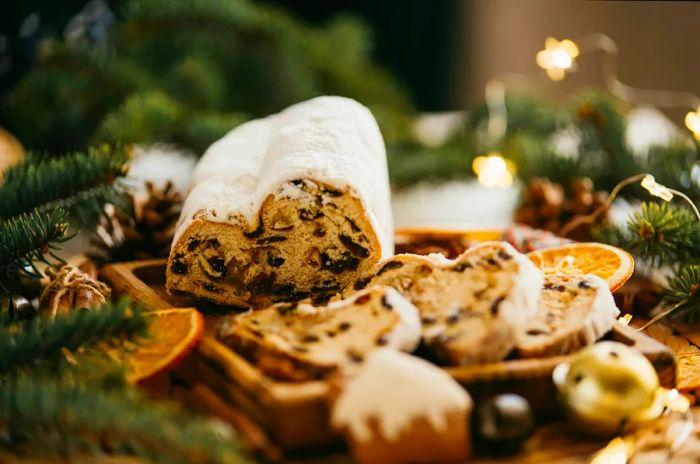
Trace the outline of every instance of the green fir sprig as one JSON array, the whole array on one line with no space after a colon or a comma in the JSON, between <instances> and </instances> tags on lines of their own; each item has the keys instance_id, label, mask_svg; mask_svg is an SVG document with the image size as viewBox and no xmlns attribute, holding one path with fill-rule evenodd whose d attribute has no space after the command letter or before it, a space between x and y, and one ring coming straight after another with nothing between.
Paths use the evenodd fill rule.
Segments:
<instances>
[{"instance_id":1,"label":"green fir sprig","mask_svg":"<svg viewBox=\"0 0 700 464\"><path fill-rule=\"evenodd\" d=\"M52 158L31 156L25 161L4 171L4 180L0 187L0 218L8 218L35 208L51 209L63 206L70 211L82 205L84 199L89 205L97 199L95 195L80 194L90 189L112 185L117 177L125 175L128 156L124 148L120 147L113 149L105 147L91 148L86 152L78 152ZM106 190L102 189L101 200L105 200Z\"/></svg>"},{"instance_id":2,"label":"green fir sprig","mask_svg":"<svg viewBox=\"0 0 700 464\"><path fill-rule=\"evenodd\" d=\"M15 451L25 450L33 455L64 456L68 458L77 455L132 455L160 463L193 463L230 464L248 462L237 438L232 430L220 422L192 417L170 403L154 403L133 389L100 389L93 385L39 376L20 375L0 384L0 444Z\"/></svg>"},{"instance_id":3,"label":"green fir sprig","mask_svg":"<svg viewBox=\"0 0 700 464\"><path fill-rule=\"evenodd\" d=\"M598 231L598 239L625 249L633 254L639 259L655 267L665 266L670 272L667 283L663 291L663 298L666 308L652 320L655 321L670 314L682 314L687 320L696 321L700 319L700 221L687 207L668 202L645 202L632 214L624 227L608 227Z\"/></svg>"},{"instance_id":4,"label":"green fir sprig","mask_svg":"<svg viewBox=\"0 0 700 464\"><path fill-rule=\"evenodd\" d=\"M32 210L6 220L0 219L0 293L9 293L17 278L19 273L26 273L34 277L39 277L40 273L36 266L36 262L51 265L64 262L55 252L60 244L68 239L67 213L60 208L47 211Z\"/></svg>"},{"instance_id":5,"label":"green fir sprig","mask_svg":"<svg viewBox=\"0 0 700 464\"><path fill-rule=\"evenodd\" d=\"M700 259L700 223L693 213L686 208L671 203L661 202L645 202L629 219L623 245L630 252L641 257L654 265L669 265L676 266L681 263L686 263L694 258Z\"/></svg>"},{"instance_id":6,"label":"green fir sprig","mask_svg":"<svg viewBox=\"0 0 700 464\"><path fill-rule=\"evenodd\" d=\"M99 308L91 310L76 310L54 316L39 316L29 321L0 328L0 375L10 373L20 368L43 367L54 365L64 358L63 349L71 352L97 341L104 342L117 339L131 339L137 336L145 335L148 325L147 320L142 311L131 307L128 300L121 300L115 303L108 303Z\"/></svg>"},{"instance_id":7,"label":"green fir sprig","mask_svg":"<svg viewBox=\"0 0 700 464\"><path fill-rule=\"evenodd\" d=\"M663 297L665 302L671 307L675 307L679 314L684 314L687 320L697 322L700 318L700 264L691 264L682 266L675 275L670 278Z\"/></svg>"}]
</instances>

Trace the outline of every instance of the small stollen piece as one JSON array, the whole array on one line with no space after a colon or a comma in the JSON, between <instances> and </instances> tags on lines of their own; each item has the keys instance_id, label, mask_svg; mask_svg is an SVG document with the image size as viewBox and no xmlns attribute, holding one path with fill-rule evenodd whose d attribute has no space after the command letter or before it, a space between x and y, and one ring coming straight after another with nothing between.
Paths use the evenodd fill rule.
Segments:
<instances>
[{"instance_id":1,"label":"small stollen piece","mask_svg":"<svg viewBox=\"0 0 700 464\"><path fill-rule=\"evenodd\" d=\"M53 316L68 312L73 309L91 309L96 308L104 304L111 294L110 288L105 284L94 279L74 265L65 265L56 272L50 269L47 272L52 280L46 285L39 299L39 312Z\"/></svg>"},{"instance_id":2,"label":"small stollen piece","mask_svg":"<svg viewBox=\"0 0 700 464\"><path fill-rule=\"evenodd\" d=\"M267 375L278 380L301 381L320 379L342 367L360 363L369 352L379 347L389 347L410 352L416 348L420 340L420 322L416 308L392 288L377 286L357 293L347 299L333 302L324 307L317 307L304 303L279 303L263 310L251 311L228 318L220 325L218 334L220 339L254 364Z\"/></svg>"},{"instance_id":3,"label":"small stollen piece","mask_svg":"<svg viewBox=\"0 0 700 464\"><path fill-rule=\"evenodd\" d=\"M298 301L312 296L320 303L352 284L359 276L366 275L380 259L393 254L393 226L385 149L381 134L370 111L355 101L339 97L319 97L290 107L280 113L239 126L209 148L196 167L171 248L166 273L166 284L169 292L190 294L222 304L261 309L278 301Z\"/></svg>"},{"instance_id":4,"label":"small stollen piece","mask_svg":"<svg viewBox=\"0 0 700 464\"><path fill-rule=\"evenodd\" d=\"M607 283L596 275L575 275L554 274L546 275L538 312L528 320L518 335L517 351L521 358L531 358L569 354L593 343L612 329L620 313L616 305Z\"/></svg>"},{"instance_id":5,"label":"small stollen piece","mask_svg":"<svg viewBox=\"0 0 700 464\"><path fill-rule=\"evenodd\" d=\"M388 285L395 288L412 302L419 310L423 327L423 338L427 346L440 361L453 365L464 365L499 361L505 358L515 346L517 330L537 311L543 275L526 256L519 253L510 245L504 242L485 242L466 251L454 260L449 260L438 254L423 256L407 254L398 255L378 264L373 277L366 281L358 281L356 287L376 285Z\"/></svg>"},{"instance_id":6,"label":"small stollen piece","mask_svg":"<svg viewBox=\"0 0 700 464\"><path fill-rule=\"evenodd\" d=\"M332 410L332 425L344 433L357 463L462 462L471 455L470 428L469 421L473 403L466 390L441 369L430 363L414 356L389 349L379 349L371 353L355 377L346 384L338 396Z\"/></svg>"}]
</instances>

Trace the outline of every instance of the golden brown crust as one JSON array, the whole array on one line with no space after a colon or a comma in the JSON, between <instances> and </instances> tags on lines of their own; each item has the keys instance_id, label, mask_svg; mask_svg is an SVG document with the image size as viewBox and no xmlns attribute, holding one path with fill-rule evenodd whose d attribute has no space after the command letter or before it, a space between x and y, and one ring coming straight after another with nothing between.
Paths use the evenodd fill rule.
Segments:
<instances>
[{"instance_id":1,"label":"golden brown crust","mask_svg":"<svg viewBox=\"0 0 700 464\"><path fill-rule=\"evenodd\" d=\"M396 440L388 440L382 436L375 421L371 421L370 425L373 432L373 438L367 442L361 442L349 434L346 434L353 456L359 464L396 463L460 462L467 460L471 454L472 450L470 435L469 419L465 411L455 411L447 414L447 423L445 428L437 431L426 418L417 418L402 431Z\"/></svg>"},{"instance_id":2,"label":"golden brown crust","mask_svg":"<svg viewBox=\"0 0 700 464\"><path fill-rule=\"evenodd\" d=\"M291 181L287 189L297 193L290 195L269 195L263 203L255 223L250 224L242 217L225 218L225 222L212 221L204 217L194 218L172 247L166 272L166 285L170 293L188 293L220 304L256 308L265 307L277 301L295 301L310 297L320 304L353 283L357 278L368 273L381 256L382 250L378 237L360 199L349 189L342 191L305 179Z\"/></svg>"}]
</instances>

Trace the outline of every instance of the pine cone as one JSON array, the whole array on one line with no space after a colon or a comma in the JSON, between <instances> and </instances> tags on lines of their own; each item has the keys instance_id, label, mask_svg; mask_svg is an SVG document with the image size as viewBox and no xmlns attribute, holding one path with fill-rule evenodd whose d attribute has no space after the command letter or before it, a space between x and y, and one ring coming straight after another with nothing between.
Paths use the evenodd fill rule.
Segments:
<instances>
[{"instance_id":1,"label":"pine cone","mask_svg":"<svg viewBox=\"0 0 700 464\"><path fill-rule=\"evenodd\" d=\"M7 312L10 321L21 320L28 320L36 315L36 310L29 299L21 295L11 294L13 295L0 295L0 309L3 313Z\"/></svg>"},{"instance_id":2,"label":"pine cone","mask_svg":"<svg viewBox=\"0 0 700 464\"><path fill-rule=\"evenodd\" d=\"M528 184L524 193L524 203L515 211L515 222L522 223L535 228L556 232L561 227L561 220L564 204L564 191L561 185L553 182L546 178L534 178Z\"/></svg>"},{"instance_id":3,"label":"pine cone","mask_svg":"<svg viewBox=\"0 0 700 464\"><path fill-rule=\"evenodd\" d=\"M565 224L577 217L591 214L607 201L608 193L603 191L595 191L592 180L587 177L574 178L569 185L569 196L565 195L563 186L546 178L534 178L528 184L523 194L523 201L515 213L515 222L558 234ZM591 239L592 224L577 227L568 237L576 240L585 241ZM598 217L595 224L604 224L607 220L607 212Z\"/></svg>"},{"instance_id":4,"label":"pine cone","mask_svg":"<svg viewBox=\"0 0 700 464\"><path fill-rule=\"evenodd\" d=\"M110 204L105 206L104 213L96 229L92 243L101 251L101 256L95 257L110 262L164 257L168 255L175 228L183 203L180 193L173 188L172 182L168 181L163 188L155 187L152 182L145 182L146 191L127 195L131 210L130 214Z\"/></svg>"},{"instance_id":5,"label":"pine cone","mask_svg":"<svg viewBox=\"0 0 700 464\"><path fill-rule=\"evenodd\" d=\"M52 279L45 287L39 299L39 311L54 316L60 313L64 313L74 309L90 309L98 307L105 303L111 294L110 288L105 284L96 280L73 265L64 265L60 270L56 271L50 269L46 271Z\"/></svg>"}]
</instances>

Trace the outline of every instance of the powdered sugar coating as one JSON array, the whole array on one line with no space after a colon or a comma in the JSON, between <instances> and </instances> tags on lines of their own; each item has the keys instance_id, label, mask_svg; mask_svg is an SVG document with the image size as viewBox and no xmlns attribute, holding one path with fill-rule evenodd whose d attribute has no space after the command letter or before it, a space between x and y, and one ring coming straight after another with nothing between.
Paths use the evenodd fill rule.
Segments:
<instances>
[{"instance_id":1,"label":"powdered sugar coating","mask_svg":"<svg viewBox=\"0 0 700 464\"><path fill-rule=\"evenodd\" d=\"M296 194L287 184L295 179L309 179L327 184L335 188L350 191L360 199L377 234L381 247L381 258L393 255L393 223L390 205L390 193L385 149L381 133L370 111L358 102L347 98L327 96L315 98L292 106L279 113L240 125L210 147L196 166L190 185L190 192L184 205L173 242L174 245L196 215L211 221L238 223L243 218L251 225L265 198L270 194L292 196Z\"/></svg>"},{"instance_id":2,"label":"powdered sugar coating","mask_svg":"<svg viewBox=\"0 0 700 464\"><path fill-rule=\"evenodd\" d=\"M441 431L447 427L447 415L452 412L467 411L472 405L472 401L468 393L453 379L441 369L425 360L391 349L383 348L374 351L368 356L357 377L352 380L340 394L333 408L331 421L335 427L348 430L358 441L367 442L372 439L371 419L376 420L379 433L387 440L395 440L416 419L425 418L434 429Z\"/></svg>"}]
</instances>

